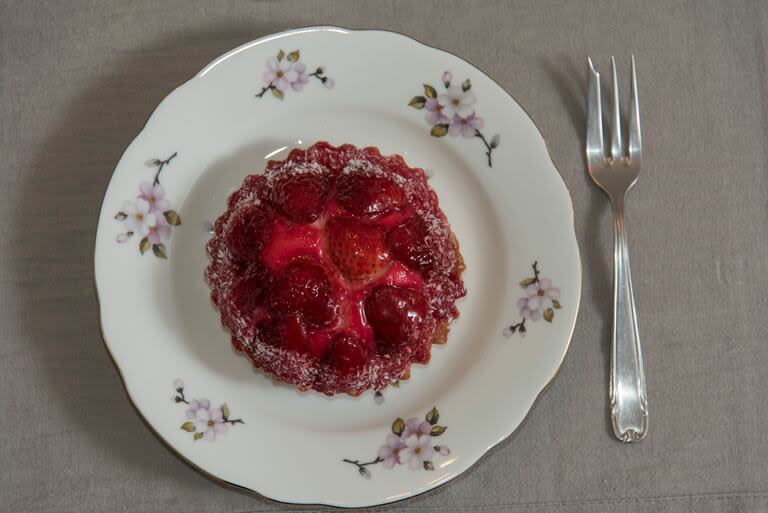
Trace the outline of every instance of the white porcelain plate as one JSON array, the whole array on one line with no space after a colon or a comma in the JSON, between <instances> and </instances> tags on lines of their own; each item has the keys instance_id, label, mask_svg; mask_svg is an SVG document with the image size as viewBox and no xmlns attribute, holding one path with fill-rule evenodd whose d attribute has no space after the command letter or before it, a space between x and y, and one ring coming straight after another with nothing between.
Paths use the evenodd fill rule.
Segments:
<instances>
[{"instance_id":1,"label":"white porcelain plate","mask_svg":"<svg viewBox=\"0 0 768 513\"><path fill-rule=\"evenodd\" d=\"M280 501L352 507L392 502L432 489L459 475L519 426L539 394L554 377L568 348L580 300L580 263L569 193L548 155L544 140L527 114L498 84L464 60L395 33L316 27L280 33L249 43L220 57L162 101L120 160L105 195L98 226L94 265L104 339L136 408L163 441L188 462L214 478ZM378 394L328 397L275 382L253 368L247 358L233 351L202 275L208 259L204 249L213 221L225 210L227 197L249 173L262 171L267 158L283 159L292 148L321 141L379 147L384 154L400 153L410 165L426 169L465 255L467 293L445 346L434 346L428 366L415 366L411 378Z\"/></svg>"}]
</instances>

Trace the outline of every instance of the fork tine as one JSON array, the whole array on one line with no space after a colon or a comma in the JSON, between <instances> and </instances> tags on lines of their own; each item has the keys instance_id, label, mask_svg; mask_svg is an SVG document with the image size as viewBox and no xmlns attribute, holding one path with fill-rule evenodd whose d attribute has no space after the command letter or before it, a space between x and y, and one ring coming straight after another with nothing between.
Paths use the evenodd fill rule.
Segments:
<instances>
[{"instance_id":1,"label":"fork tine","mask_svg":"<svg viewBox=\"0 0 768 513\"><path fill-rule=\"evenodd\" d=\"M622 155L621 126L619 102L618 80L615 60L613 56L611 58L611 87L612 91L611 98L611 159L618 160Z\"/></svg>"},{"instance_id":2,"label":"fork tine","mask_svg":"<svg viewBox=\"0 0 768 513\"><path fill-rule=\"evenodd\" d=\"M632 55L631 62L631 111L630 116L628 148L629 158L631 162L639 164L641 159L642 149L641 127L640 123L639 104L637 89L636 69L634 55Z\"/></svg>"},{"instance_id":3,"label":"fork tine","mask_svg":"<svg viewBox=\"0 0 768 513\"><path fill-rule=\"evenodd\" d=\"M589 166L604 162L605 157L602 125L602 115L599 73L596 71L590 58L588 58L589 72L589 76L587 98L587 110L586 153Z\"/></svg>"}]
</instances>

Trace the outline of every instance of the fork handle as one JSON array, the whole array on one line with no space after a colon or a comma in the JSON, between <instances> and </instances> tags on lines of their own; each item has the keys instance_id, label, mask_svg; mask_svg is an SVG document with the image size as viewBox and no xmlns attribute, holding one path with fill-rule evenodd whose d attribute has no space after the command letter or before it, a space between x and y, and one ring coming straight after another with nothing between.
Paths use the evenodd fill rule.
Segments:
<instances>
[{"instance_id":1,"label":"fork handle","mask_svg":"<svg viewBox=\"0 0 768 513\"><path fill-rule=\"evenodd\" d=\"M623 208L623 201L614 203L613 210L614 242L614 304L610 390L610 404L612 425L614 433L618 439L624 442L635 442L644 438L648 429L648 416L647 395L631 275Z\"/></svg>"}]
</instances>

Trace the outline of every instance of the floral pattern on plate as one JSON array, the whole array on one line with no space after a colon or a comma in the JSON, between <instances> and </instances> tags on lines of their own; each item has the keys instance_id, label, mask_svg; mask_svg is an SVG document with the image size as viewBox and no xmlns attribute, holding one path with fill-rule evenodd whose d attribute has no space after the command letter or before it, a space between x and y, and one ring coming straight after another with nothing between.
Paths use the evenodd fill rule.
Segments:
<instances>
[{"instance_id":1,"label":"floral pattern on plate","mask_svg":"<svg viewBox=\"0 0 768 513\"><path fill-rule=\"evenodd\" d=\"M125 201L121 209L113 218L124 223L126 231L117 235L117 242L126 243L135 235L142 237L139 243L139 251L143 255L151 248L154 255L159 258L167 259L167 252L163 241L168 240L171 233L171 227L181 225L181 219L178 213L171 209L170 203L165 196L165 191L160 182L160 175L164 168L177 156L176 152L164 160L152 159L146 163L149 167L158 167L152 182L145 181L140 183L138 197L133 201Z\"/></svg>"},{"instance_id":2,"label":"floral pattern on plate","mask_svg":"<svg viewBox=\"0 0 768 513\"><path fill-rule=\"evenodd\" d=\"M440 93L432 86L424 83L424 96L416 96L412 98L408 105L416 109L425 109L425 120L431 126L430 135L437 137L448 135L455 137L461 136L465 138L478 137L485 147L488 166L492 168L492 152L499 146L500 138L497 133L489 141L481 131L484 126L484 120L476 114L474 106L477 100L469 77L459 85L452 82L453 78L451 71L445 71L442 76L442 81L445 91Z\"/></svg>"},{"instance_id":3,"label":"floral pattern on plate","mask_svg":"<svg viewBox=\"0 0 768 513\"><path fill-rule=\"evenodd\" d=\"M230 409L225 403L218 407L213 407L208 399L204 398L187 400L184 393L184 382L178 378L172 383L176 393L171 400L176 403L183 403L188 405L185 415L187 419L179 428L193 434L193 441L202 439L212 442L226 433L229 425L245 424L242 419L230 419Z\"/></svg>"},{"instance_id":4,"label":"floral pattern on plate","mask_svg":"<svg viewBox=\"0 0 768 513\"><path fill-rule=\"evenodd\" d=\"M510 325L503 330L504 336L510 336L517 333L524 337L526 330L526 321L535 322L542 318L546 321L551 323L555 315L555 310L561 309L562 305L559 301L560 289L554 286L549 278L541 277L537 261L532 264L533 276L520 281L520 285L524 291L523 296L518 300L517 305L522 320L516 324Z\"/></svg>"},{"instance_id":5,"label":"floral pattern on plate","mask_svg":"<svg viewBox=\"0 0 768 513\"><path fill-rule=\"evenodd\" d=\"M266 63L267 68L262 77L265 85L255 97L262 98L269 90L275 98L283 100L286 92L290 89L300 93L311 78L318 80L328 89L334 88L335 83L333 79L325 75L325 69L321 67L316 68L314 72L308 74L306 63L300 62L300 50L295 50L287 54L281 48L277 55L268 59Z\"/></svg>"},{"instance_id":6,"label":"floral pattern on plate","mask_svg":"<svg viewBox=\"0 0 768 513\"><path fill-rule=\"evenodd\" d=\"M449 448L444 445L433 445L432 438L442 435L446 431L447 426L438 425L439 415L437 408L433 407L426 415L424 420L414 417L404 420L398 417L391 426L391 433L387 435L384 444L380 446L375 459L367 462L362 462L345 458L342 461L356 466L360 475L366 478L370 478L371 474L367 467L381 463L387 469L391 469L398 465L406 465L412 470L435 470L433 459L436 455L445 456L450 454Z\"/></svg>"}]
</instances>

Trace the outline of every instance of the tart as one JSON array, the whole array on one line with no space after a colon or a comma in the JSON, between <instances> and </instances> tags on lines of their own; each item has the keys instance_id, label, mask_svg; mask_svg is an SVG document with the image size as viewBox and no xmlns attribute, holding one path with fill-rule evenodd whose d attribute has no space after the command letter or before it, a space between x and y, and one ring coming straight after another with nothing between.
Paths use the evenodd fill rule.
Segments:
<instances>
[{"instance_id":1,"label":"tart","mask_svg":"<svg viewBox=\"0 0 768 513\"><path fill-rule=\"evenodd\" d=\"M446 343L450 322L460 315L455 304L466 292L461 276L465 266L456 239L422 169L408 167L400 155L384 156L376 149L319 142L306 149L294 149L284 161L269 161L263 174L250 175L229 198L226 212L216 221L214 234L206 247L211 260L205 273L224 326L230 331L233 346L251 359L254 365L281 381L330 395L344 393L355 396L369 389L380 390L397 379L408 379L412 363L426 364L430 358L432 344Z\"/></svg>"}]
</instances>

